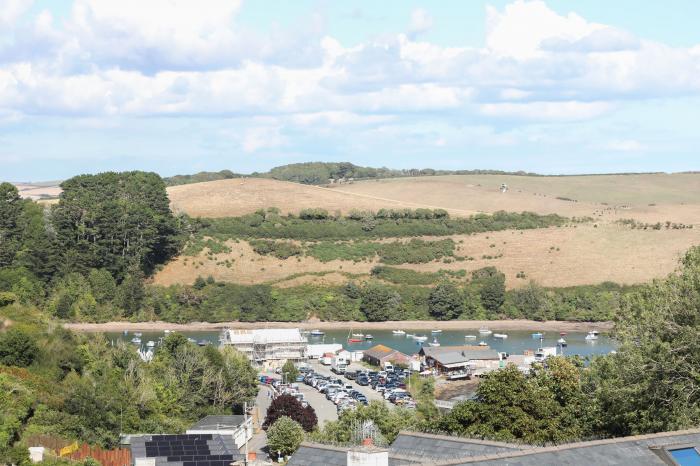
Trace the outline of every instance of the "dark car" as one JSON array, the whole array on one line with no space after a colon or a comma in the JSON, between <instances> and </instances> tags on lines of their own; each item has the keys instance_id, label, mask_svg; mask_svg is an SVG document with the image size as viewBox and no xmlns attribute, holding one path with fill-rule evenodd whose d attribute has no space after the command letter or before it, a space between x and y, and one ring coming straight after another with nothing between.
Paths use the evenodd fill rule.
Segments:
<instances>
[{"instance_id":1,"label":"dark car","mask_svg":"<svg viewBox=\"0 0 700 466\"><path fill-rule=\"evenodd\" d=\"M355 381L361 386L368 386L370 383L369 379L365 377L360 377Z\"/></svg>"},{"instance_id":2,"label":"dark car","mask_svg":"<svg viewBox=\"0 0 700 466\"><path fill-rule=\"evenodd\" d=\"M357 372L355 371L346 371L344 375L345 375L346 378L350 380L354 380L356 378L357 374Z\"/></svg>"}]
</instances>

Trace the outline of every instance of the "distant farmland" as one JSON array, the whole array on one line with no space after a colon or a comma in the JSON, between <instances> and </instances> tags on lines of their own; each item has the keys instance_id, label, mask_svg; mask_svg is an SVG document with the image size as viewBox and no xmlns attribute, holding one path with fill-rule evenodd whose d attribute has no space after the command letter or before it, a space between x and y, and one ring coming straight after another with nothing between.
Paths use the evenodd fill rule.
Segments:
<instances>
[{"instance_id":1,"label":"distant farmland","mask_svg":"<svg viewBox=\"0 0 700 466\"><path fill-rule=\"evenodd\" d=\"M492 265L505 272L509 288L521 286L532 279L545 286L569 286L613 281L623 284L639 283L662 277L673 271L680 256L689 248L700 243L700 174L638 175L555 177L535 177L496 175L463 175L364 181L327 188L301 185L265 179L228 180L174 187L168 189L175 210L208 217L237 216L273 205L293 214L303 208L318 207L345 213L353 209L440 207L449 210L452 216L466 216L477 212L512 211L532 211L543 214L555 213L569 217L592 217L591 221L579 225L541 230L511 231L452 237L459 245L456 253L471 260L448 262L440 261L424 264L407 264L398 266L424 272L470 270ZM243 241L239 243L230 242L232 253L217 254L215 260L203 253L198 258L180 258L167 265L154 279L158 284L191 283L199 275L240 283L272 283L279 287L311 282L341 284L350 278L368 277L376 262L335 261L323 263L310 257L283 260L257 254ZM634 219L638 227L634 229L619 222L624 219ZM501 183L508 184L508 192L500 193ZM683 228L668 227L666 222L682 224ZM230 259L230 266L216 265L225 259Z\"/></svg>"}]
</instances>

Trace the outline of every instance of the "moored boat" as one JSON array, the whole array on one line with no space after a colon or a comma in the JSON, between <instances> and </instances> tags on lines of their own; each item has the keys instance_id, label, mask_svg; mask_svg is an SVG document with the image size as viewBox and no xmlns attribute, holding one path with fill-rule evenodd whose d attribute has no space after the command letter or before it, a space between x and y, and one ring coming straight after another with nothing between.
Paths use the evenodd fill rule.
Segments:
<instances>
[{"instance_id":1,"label":"moored boat","mask_svg":"<svg viewBox=\"0 0 700 466\"><path fill-rule=\"evenodd\" d=\"M365 335L362 333L353 333L352 336L358 338L363 338Z\"/></svg>"},{"instance_id":2,"label":"moored boat","mask_svg":"<svg viewBox=\"0 0 700 466\"><path fill-rule=\"evenodd\" d=\"M131 339L131 343L140 345L141 343L141 339L138 337L134 337Z\"/></svg>"},{"instance_id":3,"label":"moored boat","mask_svg":"<svg viewBox=\"0 0 700 466\"><path fill-rule=\"evenodd\" d=\"M478 346L488 346L488 344L486 342L482 341L478 343Z\"/></svg>"},{"instance_id":4,"label":"moored boat","mask_svg":"<svg viewBox=\"0 0 700 466\"><path fill-rule=\"evenodd\" d=\"M316 337L325 335L325 332L322 331L318 329L315 329L310 332L310 335Z\"/></svg>"},{"instance_id":5,"label":"moored boat","mask_svg":"<svg viewBox=\"0 0 700 466\"><path fill-rule=\"evenodd\" d=\"M593 331L589 331L585 338L585 340L590 341L594 341L598 339L599 332L595 330L591 330Z\"/></svg>"},{"instance_id":6,"label":"moored boat","mask_svg":"<svg viewBox=\"0 0 700 466\"><path fill-rule=\"evenodd\" d=\"M441 334L442 332L442 330L440 329L435 329L431 330L431 333L434 334Z\"/></svg>"},{"instance_id":7,"label":"moored boat","mask_svg":"<svg viewBox=\"0 0 700 466\"><path fill-rule=\"evenodd\" d=\"M429 346L433 347L437 347L441 346L437 339L438 338L434 338L432 342L429 343Z\"/></svg>"},{"instance_id":8,"label":"moored boat","mask_svg":"<svg viewBox=\"0 0 700 466\"><path fill-rule=\"evenodd\" d=\"M147 347L151 348L155 347L155 342L153 340L149 340L146 344Z\"/></svg>"},{"instance_id":9,"label":"moored boat","mask_svg":"<svg viewBox=\"0 0 700 466\"><path fill-rule=\"evenodd\" d=\"M373 335L369 334L366 334L364 338L366 339L364 340L372 340L374 338Z\"/></svg>"},{"instance_id":10,"label":"moored boat","mask_svg":"<svg viewBox=\"0 0 700 466\"><path fill-rule=\"evenodd\" d=\"M559 339L558 338L557 343L562 347L567 347L567 345L568 345L566 341L563 337Z\"/></svg>"},{"instance_id":11,"label":"moored boat","mask_svg":"<svg viewBox=\"0 0 700 466\"><path fill-rule=\"evenodd\" d=\"M465 339L470 340L474 340L478 337L475 335L465 335Z\"/></svg>"},{"instance_id":12,"label":"moored boat","mask_svg":"<svg viewBox=\"0 0 700 466\"><path fill-rule=\"evenodd\" d=\"M395 335L405 335L406 332L402 330L398 329L400 330L394 330L391 332Z\"/></svg>"},{"instance_id":13,"label":"moored boat","mask_svg":"<svg viewBox=\"0 0 700 466\"><path fill-rule=\"evenodd\" d=\"M492 334L492 331L487 328L483 327L479 329L479 334L484 335L488 335Z\"/></svg>"},{"instance_id":14,"label":"moored boat","mask_svg":"<svg viewBox=\"0 0 700 466\"><path fill-rule=\"evenodd\" d=\"M413 337L415 341L419 342L423 342L427 341L428 337L424 335L422 336L414 335Z\"/></svg>"},{"instance_id":15,"label":"moored boat","mask_svg":"<svg viewBox=\"0 0 700 466\"><path fill-rule=\"evenodd\" d=\"M544 336L545 335L541 332L534 332L536 333L532 333L531 335L533 339L542 339Z\"/></svg>"},{"instance_id":16,"label":"moored boat","mask_svg":"<svg viewBox=\"0 0 700 466\"><path fill-rule=\"evenodd\" d=\"M508 337L508 335L506 334L494 333L493 336L494 338L503 339L507 339Z\"/></svg>"}]
</instances>

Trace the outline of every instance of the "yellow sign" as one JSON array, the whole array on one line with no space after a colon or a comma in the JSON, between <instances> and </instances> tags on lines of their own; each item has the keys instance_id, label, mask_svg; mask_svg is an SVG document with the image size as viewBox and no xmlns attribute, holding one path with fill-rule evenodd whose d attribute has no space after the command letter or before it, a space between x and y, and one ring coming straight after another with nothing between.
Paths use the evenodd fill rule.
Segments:
<instances>
[{"instance_id":1,"label":"yellow sign","mask_svg":"<svg viewBox=\"0 0 700 466\"><path fill-rule=\"evenodd\" d=\"M74 442L74 443L62 448L59 452L59 456L64 456L69 455L79 449L79 445L78 442Z\"/></svg>"}]
</instances>

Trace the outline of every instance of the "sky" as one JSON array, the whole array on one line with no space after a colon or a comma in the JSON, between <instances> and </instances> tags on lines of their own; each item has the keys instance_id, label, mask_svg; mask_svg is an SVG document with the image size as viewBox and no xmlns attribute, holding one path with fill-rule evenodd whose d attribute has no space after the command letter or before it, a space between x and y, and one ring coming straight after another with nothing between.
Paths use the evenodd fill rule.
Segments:
<instances>
[{"instance_id":1,"label":"sky","mask_svg":"<svg viewBox=\"0 0 700 466\"><path fill-rule=\"evenodd\" d=\"M350 161L360 165L415 168L522 170L556 174L700 170L700 27L700 1L643 2L628 0L442 0L438 1L206 0L0 0L0 179L16 181L60 180L77 174L113 170L148 170L167 175L226 169L246 173L302 161Z\"/></svg>"}]
</instances>

